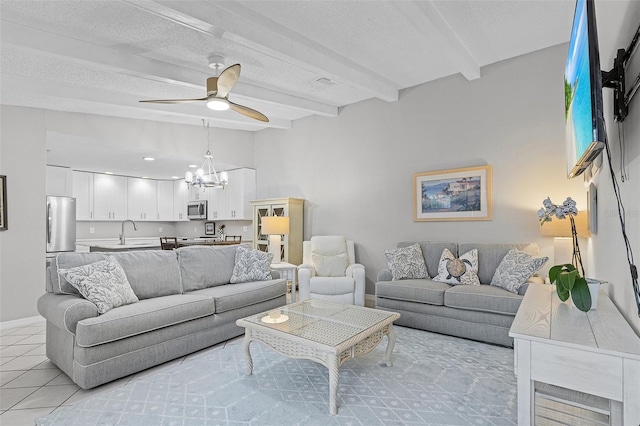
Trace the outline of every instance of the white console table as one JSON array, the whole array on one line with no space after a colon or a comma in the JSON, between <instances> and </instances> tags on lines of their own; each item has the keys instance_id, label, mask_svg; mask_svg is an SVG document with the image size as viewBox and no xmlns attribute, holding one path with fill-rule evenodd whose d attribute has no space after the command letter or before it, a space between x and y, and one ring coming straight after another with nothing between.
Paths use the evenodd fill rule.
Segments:
<instances>
[{"instance_id":1,"label":"white console table","mask_svg":"<svg viewBox=\"0 0 640 426\"><path fill-rule=\"evenodd\" d=\"M604 291L600 289L597 308L586 313L574 307L570 301L562 302L557 296L554 285L530 285L524 297L508 335L514 338L515 369L517 376L518 406L518 426L534 424L534 382L541 382L605 398L622 404L622 419L612 419L614 423L625 425L640 425L640 339L630 327Z\"/></svg>"}]
</instances>

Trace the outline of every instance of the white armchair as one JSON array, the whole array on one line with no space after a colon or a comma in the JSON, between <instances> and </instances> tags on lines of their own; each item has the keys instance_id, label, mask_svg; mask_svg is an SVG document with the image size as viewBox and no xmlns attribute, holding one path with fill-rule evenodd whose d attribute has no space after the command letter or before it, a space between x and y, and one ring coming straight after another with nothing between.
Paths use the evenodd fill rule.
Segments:
<instances>
[{"instance_id":1,"label":"white armchair","mask_svg":"<svg viewBox=\"0 0 640 426\"><path fill-rule=\"evenodd\" d=\"M309 241L303 241L303 264L298 267L298 275L300 294L300 300L313 298L342 303L364 306L365 284L365 269L363 265L355 263L355 257L354 242L339 236L315 236Z\"/></svg>"}]
</instances>

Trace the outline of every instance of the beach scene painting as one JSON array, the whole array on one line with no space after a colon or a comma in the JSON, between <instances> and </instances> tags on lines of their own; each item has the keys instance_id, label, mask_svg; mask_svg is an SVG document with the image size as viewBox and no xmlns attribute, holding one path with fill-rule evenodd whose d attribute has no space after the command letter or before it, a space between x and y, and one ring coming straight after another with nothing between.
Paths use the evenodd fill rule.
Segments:
<instances>
[{"instance_id":1,"label":"beach scene painting","mask_svg":"<svg viewBox=\"0 0 640 426\"><path fill-rule=\"evenodd\" d=\"M491 166L481 166L461 169L442 170L433 172L416 173L414 177L415 210L413 219L417 221L454 220L491 220Z\"/></svg>"}]
</instances>

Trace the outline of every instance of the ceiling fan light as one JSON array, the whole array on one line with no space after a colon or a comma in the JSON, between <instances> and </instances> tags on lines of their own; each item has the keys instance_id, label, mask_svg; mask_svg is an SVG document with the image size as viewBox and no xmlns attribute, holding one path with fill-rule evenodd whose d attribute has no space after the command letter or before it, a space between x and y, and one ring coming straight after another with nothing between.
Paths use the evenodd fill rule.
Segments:
<instances>
[{"instance_id":1,"label":"ceiling fan light","mask_svg":"<svg viewBox=\"0 0 640 426\"><path fill-rule=\"evenodd\" d=\"M227 100L223 98L218 98L214 97L210 99L206 103L208 108L217 111L223 111L227 110L231 107L230 106Z\"/></svg>"}]
</instances>

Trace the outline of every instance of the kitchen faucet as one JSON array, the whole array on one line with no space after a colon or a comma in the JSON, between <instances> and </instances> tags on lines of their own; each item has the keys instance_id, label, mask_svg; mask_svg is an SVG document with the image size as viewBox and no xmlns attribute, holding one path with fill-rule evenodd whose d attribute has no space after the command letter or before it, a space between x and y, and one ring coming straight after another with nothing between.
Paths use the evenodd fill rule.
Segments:
<instances>
[{"instance_id":1,"label":"kitchen faucet","mask_svg":"<svg viewBox=\"0 0 640 426\"><path fill-rule=\"evenodd\" d=\"M126 222L130 222L133 224L134 230L138 231L137 230L137 226L136 223L132 220L126 220L122 221L122 226L120 238L120 245L125 245L125 224Z\"/></svg>"}]
</instances>

